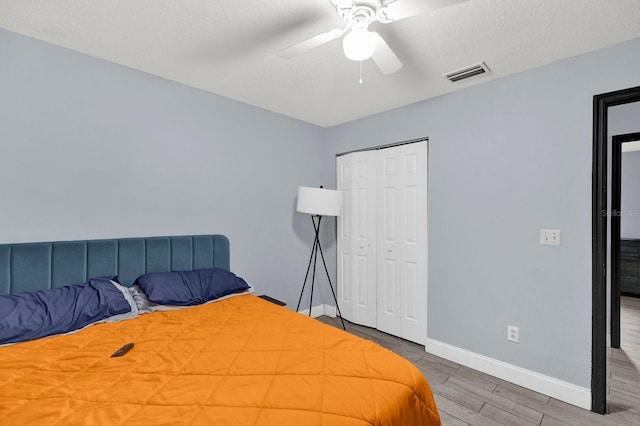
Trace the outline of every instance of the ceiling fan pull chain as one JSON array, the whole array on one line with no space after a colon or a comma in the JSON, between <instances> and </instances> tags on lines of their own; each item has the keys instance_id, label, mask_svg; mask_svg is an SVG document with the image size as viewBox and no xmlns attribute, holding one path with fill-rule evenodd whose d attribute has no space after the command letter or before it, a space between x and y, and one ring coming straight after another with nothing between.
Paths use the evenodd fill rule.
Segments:
<instances>
[{"instance_id":1,"label":"ceiling fan pull chain","mask_svg":"<svg viewBox=\"0 0 640 426\"><path fill-rule=\"evenodd\" d=\"M362 66L363 61L359 61L360 71L360 73L359 84L363 84L363 64Z\"/></svg>"}]
</instances>

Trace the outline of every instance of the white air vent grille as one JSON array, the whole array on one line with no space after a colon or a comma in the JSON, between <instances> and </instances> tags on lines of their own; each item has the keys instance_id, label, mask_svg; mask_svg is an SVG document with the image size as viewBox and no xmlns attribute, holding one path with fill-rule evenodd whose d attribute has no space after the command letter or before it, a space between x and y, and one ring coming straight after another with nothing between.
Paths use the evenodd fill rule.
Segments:
<instances>
[{"instance_id":1,"label":"white air vent grille","mask_svg":"<svg viewBox=\"0 0 640 426\"><path fill-rule=\"evenodd\" d=\"M490 70L484 62L480 62L445 74L445 77L452 82L455 82L478 75L490 72Z\"/></svg>"}]
</instances>

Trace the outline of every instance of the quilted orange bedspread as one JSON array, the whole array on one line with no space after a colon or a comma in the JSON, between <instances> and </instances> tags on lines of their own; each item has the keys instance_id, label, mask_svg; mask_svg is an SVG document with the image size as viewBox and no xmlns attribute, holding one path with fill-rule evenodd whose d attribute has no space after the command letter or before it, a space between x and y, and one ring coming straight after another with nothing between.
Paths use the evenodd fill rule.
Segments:
<instances>
[{"instance_id":1,"label":"quilted orange bedspread","mask_svg":"<svg viewBox=\"0 0 640 426\"><path fill-rule=\"evenodd\" d=\"M46 338L0 348L0 424L15 425L293 425L299 426L328 425L441 425L430 389L423 375L408 361L377 345L250 295L245 295L189 309L148 314L132 320L95 325L74 334ZM113 352L128 342L135 342L135 347L124 357L109 358Z\"/></svg>"}]
</instances>

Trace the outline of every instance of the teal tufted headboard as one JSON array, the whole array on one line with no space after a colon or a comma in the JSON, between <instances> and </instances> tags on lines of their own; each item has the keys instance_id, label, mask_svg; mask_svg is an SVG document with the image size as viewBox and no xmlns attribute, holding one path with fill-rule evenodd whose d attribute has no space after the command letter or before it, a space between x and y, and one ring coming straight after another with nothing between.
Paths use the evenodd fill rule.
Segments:
<instances>
[{"instance_id":1,"label":"teal tufted headboard","mask_svg":"<svg viewBox=\"0 0 640 426\"><path fill-rule=\"evenodd\" d=\"M229 240L223 235L201 235L199 236L181 236L111 239L13 244L0 245L0 294L16 293L54 288L72 284L82 283L93 277L118 275L121 283L127 286L131 285L138 276L148 272L161 272L177 270L189 270L215 267L230 270Z\"/></svg>"}]
</instances>

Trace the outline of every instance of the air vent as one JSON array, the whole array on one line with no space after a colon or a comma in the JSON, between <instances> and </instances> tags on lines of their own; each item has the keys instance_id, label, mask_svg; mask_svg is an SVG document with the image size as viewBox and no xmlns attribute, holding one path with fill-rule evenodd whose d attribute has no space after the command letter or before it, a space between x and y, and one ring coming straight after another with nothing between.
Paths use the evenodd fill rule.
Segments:
<instances>
[{"instance_id":1,"label":"air vent","mask_svg":"<svg viewBox=\"0 0 640 426\"><path fill-rule=\"evenodd\" d=\"M480 62L445 74L445 77L452 82L456 82L465 79L478 75L490 72L490 70L484 62Z\"/></svg>"}]
</instances>

